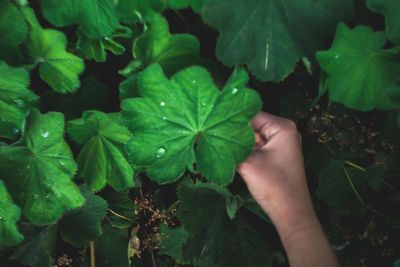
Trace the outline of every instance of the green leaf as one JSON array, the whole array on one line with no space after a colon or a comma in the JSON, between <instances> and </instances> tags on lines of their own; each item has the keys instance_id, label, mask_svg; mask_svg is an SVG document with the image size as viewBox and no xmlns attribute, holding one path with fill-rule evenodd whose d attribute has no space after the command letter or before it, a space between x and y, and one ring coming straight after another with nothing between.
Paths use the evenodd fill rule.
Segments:
<instances>
[{"instance_id":1,"label":"green leaf","mask_svg":"<svg viewBox=\"0 0 400 267\"><path fill-rule=\"evenodd\" d=\"M62 93L73 92L80 86L79 75L84 71L84 64L82 59L66 51L67 40L65 36L62 32L51 29L43 29L38 22L32 9L26 8L24 10L25 17L28 23L31 28L29 38L25 44L27 53L30 57L32 64L39 64L39 73L41 78L50 85L53 90Z\"/></svg>"},{"instance_id":2,"label":"green leaf","mask_svg":"<svg viewBox=\"0 0 400 267\"><path fill-rule=\"evenodd\" d=\"M238 206L237 198L235 196L231 196L226 199L226 211L228 215L228 216L232 221L235 218L236 214L237 211L239 207Z\"/></svg>"},{"instance_id":3,"label":"green leaf","mask_svg":"<svg viewBox=\"0 0 400 267\"><path fill-rule=\"evenodd\" d=\"M95 243L96 267L108 267L112 266L125 267L129 267L128 254L128 248L129 238L128 233L124 228L123 230L114 228L107 224L103 226L103 233L100 237Z\"/></svg>"},{"instance_id":4,"label":"green leaf","mask_svg":"<svg viewBox=\"0 0 400 267\"><path fill-rule=\"evenodd\" d=\"M136 218L139 209L138 205L133 202L129 197L129 192L117 192L110 189L102 193L102 197L107 201L110 211L108 218L111 225L116 228L123 229L131 228L133 220ZM117 214L122 216L125 218L115 215Z\"/></svg>"},{"instance_id":5,"label":"green leaf","mask_svg":"<svg viewBox=\"0 0 400 267\"><path fill-rule=\"evenodd\" d=\"M0 2L0 57L8 62L16 62L15 56L19 56L19 45L24 42L28 35L28 28L23 16L19 9L9 0L4 0Z\"/></svg>"},{"instance_id":6,"label":"green leaf","mask_svg":"<svg viewBox=\"0 0 400 267\"><path fill-rule=\"evenodd\" d=\"M128 22L140 22L147 21L151 17L158 13L162 12L165 8L165 0L118 0L116 6L116 10L119 17L121 21Z\"/></svg>"},{"instance_id":7,"label":"green leaf","mask_svg":"<svg viewBox=\"0 0 400 267\"><path fill-rule=\"evenodd\" d=\"M132 63L135 67L134 72L138 69L143 69L153 63L158 63L163 69L168 76L169 76L186 67L191 66L199 62L200 45L199 42L195 36L187 34L170 34L167 21L162 15L156 15L151 18L148 29L135 41L133 48L133 53L135 60L125 69L121 71L125 76L129 73Z\"/></svg>"},{"instance_id":8,"label":"green leaf","mask_svg":"<svg viewBox=\"0 0 400 267\"><path fill-rule=\"evenodd\" d=\"M129 98L137 97L141 96L139 94L138 81L139 73L133 75L127 79L121 82L119 86L119 97L121 101L122 101Z\"/></svg>"},{"instance_id":9,"label":"green leaf","mask_svg":"<svg viewBox=\"0 0 400 267\"><path fill-rule=\"evenodd\" d=\"M178 9L191 8L195 11L199 13L203 6L208 0L167 0L168 7L174 9Z\"/></svg>"},{"instance_id":10,"label":"green leaf","mask_svg":"<svg viewBox=\"0 0 400 267\"><path fill-rule=\"evenodd\" d=\"M107 99L108 95L108 89L105 84L101 83L94 75L90 75L82 81L81 86L77 92L70 94L62 94L54 92L48 92L42 95L41 98L42 107L46 110L51 111L56 111L61 112L65 115L67 119L72 119L80 117L85 110L99 110L104 109L104 105Z\"/></svg>"},{"instance_id":11,"label":"green leaf","mask_svg":"<svg viewBox=\"0 0 400 267\"><path fill-rule=\"evenodd\" d=\"M53 252L57 235L57 231L58 225L54 224L49 226L45 228L38 234L28 241L25 242L20 246L18 248L11 257L11 259L18 260L24 264L33 267L51 267L53 260Z\"/></svg>"},{"instance_id":12,"label":"green leaf","mask_svg":"<svg viewBox=\"0 0 400 267\"><path fill-rule=\"evenodd\" d=\"M251 153L254 142L254 133L249 124L250 119L261 109L261 100L256 92L245 87L247 80L247 75L243 69L235 71L221 92L215 85L210 75L203 67L190 67L174 75L170 80L166 78L159 65L153 65L141 73L139 80L139 87L142 98L134 98L123 101L122 106L124 118L133 135L127 146L128 153L133 162L139 166L147 166L148 173L151 178L160 183L167 183L175 181L183 174L187 167L191 168L194 162L197 162L198 168L202 175L217 183L226 184L232 181L236 164L244 160Z\"/></svg>"},{"instance_id":13,"label":"green leaf","mask_svg":"<svg viewBox=\"0 0 400 267\"><path fill-rule=\"evenodd\" d=\"M395 48L387 49L382 49L386 41L383 32L373 32L371 28L364 26L358 26L354 29L350 29L344 24L339 24L337 31L332 47L329 50L317 52L317 57L322 69L328 73L327 83L330 99L341 103L350 108L354 108L363 111L368 111L375 108L382 109L388 109L392 108L390 101L384 89L393 83L396 77L400 76L400 49Z\"/></svg>"},{"instance_id":14,"label":"green leaf","mask_svg":"<svg viewBox=\"0 0 400 267\"><path fill-rule=\"evenodd\" d=\"M370 9L381 14L385 15L386 33L388 39L395 43L400 43L400 15L399 17L400 9L400 2L396 0L367 0L367 4Z\"/></svg>"},{"instance_id":15,"label":"green leaf","mask_svg":"<svg viewBox=\"0 0 400 267\"><path fill-rule=\"evenodd\" d=\"M299 59L305 56L313 57L313 53L324 43L324 39L333 32L338 21L345 19L351 14L353 3L347 0L328 0L320 1L308 0L304 1L292 0L277 1L273 0L236 0L230 1L208 0L203 9L203 18L209 24L219 30L220 36L217 43L216 52L218 59L227 65L234 66L245 64L255 76L263 81L280 81L293 71L295 66Z\"/></svg>"},{"instance_id":16,"label":"green leaf","mask_svg":"<svg viewBox=\"0 0 400 267\"><path fill-rule=\"evenodd\" d=\"M360 193L366 189L369 184L366 175L368 174L357 169L345 167L343 159L336 159L330 161L328 165L322 170L318 177L319 183L316 193L318 197L326 202L330 207L333 213L339 216L348 214L353 210L364 204L362 199Z\"/></svg>"},{"instance_id":17,"label":"green leaf","mask_svg":"<svg viewBox=\"0 0 400 267\"><path fill-rule=\"evenodd\" d=\"M28 89L29 83L29 74L25 69L9 67L6 63L0 61L0 111L1 115L0 124L0 136L11 139L16 139L20 135L23 125L26 113L27 113L28 109L36 105L39 97Z\"/></svg>"},{"instance_id":18,"label":"green leaf","mask_svg":"<svg viewBox=\"0 0 400 267\"><path fill-rule=\"evenodd\" d=\"M400 259L399 259L394 262L394 267L400 267Z\"/></svg>"},{"instance_id":19,"label":"green leaf","mask_svg":"<svg viewBox=\"0 0 400 267\"><path fill-rule=\"evenodd\" d=\"M68 122L67 132L76 143L83 146L78 156L77 161L79 168L77 176L85 180L89 189L93 191L98 191L104 188L108 182L116 191L124 191L134 186L133 174L133 170L129 163L124 149L126 144L131 136L128 130L122 125L111 119L107 114L96 111L88 111L84 113L82 118Z\"/></svg>"},{"instance_id":20,"label":"green leaf","mask_svg":"<svg viewBox=\"0 0 400 267\"><path fill-rule=\"evenodd\" d=\"M24 216L34 224L41 225L55 223L62 215L65 210L79 207L84 204L84 199L80 193L78 188L72 181L76 168L72 153L68 145L63 138L64 134L64 119L61 113L51 112L42 116L38 110L33 109L26 119L25 128L21 139L17 142L11 145L5 146L0 146L0 179L3 179L9 191L16 202L22 209Z\"/></svg>"},{"instance_id":21,"label":"green leaf","mask_svg":"<svg viewBox=\"0 0 400 267\"><path fill-rule=\"evenodd\" d=\"M0 180L0 246L11 246L15 245L19 243L24 239L23 235L19 231L17 227L17 223L20 218L20 211L19 207L14 204L9 194L8 193L3 181Z\"/></svg>"},{"instance_id":22,"label":"green leaf","mask_svg":"<svg viewBox=\"0 0 400 267\"><path fill-rule=\"evenodd\" d=\"M68 211L60 221L59 223L60 229L60 234L63 239L74 246L78 247L83 246L90 241L94 240L102 234L101 222L104 218L107 212L108 207L106 201L100 197L95 195L84 187L81 187L81 191L85 199L85 205L77 209Z\"/></svg>"},{"instance_id":23,"label":"green leaf","mask_svg":"<svg viewBox=\"0 0 400 267\"><path fill-rule=\"evenodd\" d=\"M188 233L188 240L183 249L183 260L194 262L194 266L208 267L219 266L217 267L262 266L272 266L271 263L273 255L268 245L257 230L241 215L238 215L236 219L232 221L228 218L225 209L226 198L231 195L226 189L210 184L194 184L183 183L179 189L178 196L181 201L181 205L178 211L178 217L184 228Z\"/></svg>"},{"instance_id":24,"label":"green leaf","mask_svg":"<svg viewBox=\"0 0 400 267\"><path fill-rule=\"evenodd\" d=\"M119 24L117 15L115 11L113 1L111 0L71 0L65 1L61 4L56 0L40 0L44 17L51 23L58 27L69 26L76 24L78 24L81 30L90 38L96 38L109 36L116 29Z\"/></svg>"},{"instance_id":25,"label":"green leaf","mask_svg":"<svg viewBox=\"0 0 400 267\"><path fill-rule=\"evenodd\" d=\"M188 236L187 232L181 227L175 228L169 228L166 224L161 224L160 227L161 241L161 245L158 253L162 255L168 255L178 263L182 263L182 246L186 243Z\"/></svg>"},{"instance_id":26,"label":"green leaf","mask_svg":"<svg viewBox=\"0 0 400 267\"><path fill-rule=\"evenodd\" d=\"M76 46L78 51L80 55L87 59L93 59L98 62L102 62L106 61L107 51L109 51L116 55L120 55L124 53L126 49L119 41L120 39L125 38L131 38L133 34L130 28L122 26L120 26L108 37L99 38L93 39L88 37L82 32L78 30L78 40Z\"/></svg>"}]
</instances>

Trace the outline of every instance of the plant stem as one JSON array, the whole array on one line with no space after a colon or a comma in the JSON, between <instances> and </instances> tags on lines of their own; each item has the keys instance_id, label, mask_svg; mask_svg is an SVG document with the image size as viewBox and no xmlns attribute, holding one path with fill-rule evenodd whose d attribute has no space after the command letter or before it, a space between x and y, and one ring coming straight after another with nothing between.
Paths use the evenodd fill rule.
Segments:
<instances>
[{"instance_id":1,"label":"plant stem","mask_svg":"<svg viewBox=\"0 0 400 267\"><path fill-rule=\"evenodd\" d=\"M342 167L342 168L344 172L345 176L347 179L351 187L361 204L364 205L365 203L358 192L353 183L345 167Z\"/></svg>"},{"instance_id":2,"label":"plant stem","mask_svg":"<svg viewBox=\"0 0 400 267\"><path fill-rule=\"evenodd\" d=\"M361 171L365 172L368 170L366 169L361 166L354 163L350 161L346 160L345 163L352 167Z\"/></svg>"},{"instance_id":3,"label":"plant stem","mask_svg":"<svg viewBox=\"0 0 400 267\"><path fill-rule=\"evenodd\" d=\"M152 250L150 249L149 251L151 255L153 267L157 267L157 266L154 254Z\"/></svg>"},{"instance_id":4,"label":"plant stem","mask_svg":"<svg viewBox=\"0 0 400 267\"><path fill-rule=\"evenodd\" d=\"M90 241L89 243L90 247L90 265L91 267L95 267L95 250L94 241Z\"/></svg>"},{"instance_id":5,"label":"plant stem","mask_svg":"<svg viewBox=\"0 0 400 267\"><path fill-rule=\"evenodd\" d=\"M121 215L109 208L108 211L114 215L122 219L126 220L130 222L134 222L132 220L122 215Z\"/></svg>"}]
</instances>

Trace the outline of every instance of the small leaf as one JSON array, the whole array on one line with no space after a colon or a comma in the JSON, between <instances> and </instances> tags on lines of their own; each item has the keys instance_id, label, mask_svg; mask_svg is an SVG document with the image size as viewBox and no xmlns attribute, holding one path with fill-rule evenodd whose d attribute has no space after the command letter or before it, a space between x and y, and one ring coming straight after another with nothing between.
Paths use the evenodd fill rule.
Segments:
<instances>
[{"instance_id":1,"label":"small leaf","mask_svg":"<svg viewBox=\"0 0 400 267\"><path fill-rule=\"evenodd\" d=\"M59 224L61 237L66 241L76 247L84 246L84 245L100 236L102 232L101 226L101 222L104 218L107 212L107 202L100 197L95 195L83 186L82 185L81 192L85 199L85 205L75 210L68 211L60 221Z\"/></svg>"},{"instance_id":2,"label":"small leaf","mask_svg":"<svg viewBox=\"0 0 400 267\"><path fill-rule=\"evenodd\" d=\"M97 38L109 36L117 27L119 25L117 15L114 8L112 0L71 0L65 1L61 4L56 0L40 0L44 17L50 22L56 26L70 26L75 24L79 25L81 30L88 36L92 38Z\"/></svg>"},{"instance_id":3,"label":"small leaf","mask_svg":"<svg viewBox=\"0 0 400 267\"><path fill-rule=\"evenodd\" d=\"M17 227L17 223L20 218L20 211L19 207L14 204L9 194L8 193L3 181L0 180L0 246L11 246L15 245L19 243L24 239L23 235L19 231Z\"/></svg>"},{"instance_id":4,"label":"small leaf","mask_svg":"<svg viewBox=\"0 0 400 267\"><path fill-rule=\"evenodd\" d=\"M112 266L119 267L129 267L128 254L127 255L129 239L128 232L124 230L114 228L107 224L103 226L103 233L100 237L96 242L95 245L96 267L108 267Z\"/></svg>"},{"instance_id":5,"label":"small leaf","mask_svg":"<svg viewBox=\"0 0 400 267\"><path fill-rule=\"evenodd\" d=\"M24 8L25 17L31 29L28 41L25 44L27 52L33 64L39 64L39 73L41 78L52 87L53 90L62 93L73 92L80 86L79 75L84 71L84 64L82 59L66 51L67 40L63 32L51 29L43 29L40 25L32 9L28 8Z\"/></svg>"},{"instance_id":6,"label":"small leaf","mask_svg":"<svg viewBox=\"0 0 400 267\"><path fill-rule=\"evenodd\" d=\"M247 78L244 70L239 70L242 75L235 75L221 91L216 87L210 75L203 67L190 67L174 75L171 80L166 78L159 65L152 65L142 73L139 79L139 87L142 98L128 99L122 102L123 115L128 127L134 135L127 144L128 153L134 164L141 166L147 166L148 173L151 178L160 183L167 183L175 181L196 161L202 175L213 181L226 185L232 181L236 164L244 160L251 153L254 142L254 134L249 122L261 107L261 100L256 92L245 87L246 78L242 82L242 76Z\"/></svg>"},{"instance_id":7,"label":"small leaf","mask_svg":"<svg viewBox=\"0 0 400 267\"><path fill-rule=\"evenodd\" d=\"M187 240L188 236L187 232L181 227L173 228L169 228L166 224L161 224L160 226L161 242L161 246L159 250L159 254L163 255L167 255L169 256L178 263L182 263L182 249Z\"/></svg>"},{"instance_id":8,"label":"small leaf","mask_svg":"<svg viewBox=\"0 0 400 267\"><path fill-rule=\"evenodd\" d=\"M71 181L76 171L76 165L69 147L63 138L64 134L64 119L61 113L52 112L42 115L38 110L33 109L26 119L25 128L21 139L17 142L11 145L5 146L0 146L0 175L14 199L22 209L24 216L34 224L41 225L55 223L62 215L65 210L79 207L84 204L84 199L80 193L78 187Z\"/></svg>"},{"instance_id":9,"label":"small leaf","mask_svg":"<svg viewBox=\"0 0 400 267\"><path fill-rule=\"evenodd\" d=\"M339 24L335 38L331 48L325 51L321 51L317 53L317 57L322 69L328 73L327 85L330 99L341 103L350 108L354 108L363 111L369 111L375 108L382 109L391 109L392 105L384 89L392 84L399 75L400 71L400 62L395 60L400 58L400 49L396 48L386 49L382 49L386 42L383 32L373 32L370 27L362 26L358 26L354 29L350 29L344 24Z\"/></svg>"},{"instance_id":10,"label":"small leaf","mask_svg":"<svg viewBox=\"0 0 400 267\"><path fill-rule=\"evenodd\" d=\"M126 144L131 136L128 130L122 125L111 119L107 114L96 111L88 111L84 113L82 118L70 121L67 128L68 133L77 144L84 145L79 154L77 160L79 168L77 176L85 180L89 189L93 191L98 191L104 188L108 182L116 191L124 191L134 186L134 182L133 178L134 172L127 159L127 156L124 149Z\"/></svg>"},{"instance_id":11,"label":"small leaf","mask_svg":"<svg viewBox=\"0 0 400 267\"><path fill-rule=\"evenodd\" d=\"M237 198L235 196L231 196L226 199L226 211L228 215L228 217L232 220L234 219L237 211L239 207L238 208Z\"/></svg>"},{"instance_id":12,"label":"small leaf","mask_svg":"<svg viewBox=\"0 0 400 267\"><path fill-rule=\"evenodd\" d=\"M199 42L195 36L187 34L170 34L167 21L162 15L156 15L151 17L148 28L135 42L133 48L134 62L131 62L125 70L122 70L125 76L130 75L127 70L133 65L136 67L132 70L143 69L153 63L158 63L163 69L168 76L169 76L186 67L194 65L199 61L200 46Z\"/></svg>"},{"instance_id":13,"label":"small leaf","mask_svg":"<svg viewBox=\"0 0 400 267\"><path fill-rule=\"evenodd\" d=\"M30 80L29 79L29 74L25 69L9 67L6 63L0 61L0 111L1 115L0 124L0 136L11 139L15 139L20 136L22 129L26 113L27 113L29 108L33 107L37 104L39 97L32 92L28 88Z\"/></svg>"},{"instance_id":14,"label":"small leaf","mask_svg":"<svg viewBox=\"0 0 400 267\"><path fill-rule=\"evenodd\" d=\"M105 189L107 190L102 191L102 197L107 201L110 211L108 218L111 225L116 228L123 229L131 228L133 220L137 217L137 213L139 209L138 205L133 202L128 196L129 192L119 192L109 189Z\"/></svg>"},{"instance_id":15,"label":"small leaf","mask_svg":"<svg viewBox=\"0 0 400 267\"><path fill-rule=\"evenodd\" d=\"M78 31L78 40L76 46L78 51L80 55L87 59L93 59L98 62L102 62L106 61L107 51L109 51L116 55L120 55L125 52L125 48L119 41L123 38L131 38L133 34L129 27L120 26L109 37L97 38L95 39L87 37L82 31Z\"/></svg>"},{"instance_id":16,"label":"small leaf","mask_svg":"<svg viewBox=\"0 0 400 267\"><path fill-rule=\"evenodd\" d=\"M18 260L24 264L33 267L48 267L52 266L53 259L52 257L57 235L58 224L53 224L42 229L42 231L28 241L24 242L21 246L20 245L11 257L11 259Z\"/></svg>"},{"instance_id":17,"label":"small leaf","mask_svg":"<svg viewBox=\"0 0 400 267\"><path fill-rule=\"evenodd\" d=\"M395 43L400 43L400 15L399 17L400 9L400 1L396 0L367 0L367 4L370 9L381 14L385 15L386 33L388 39Z\"/></svg>"}]
</instances>

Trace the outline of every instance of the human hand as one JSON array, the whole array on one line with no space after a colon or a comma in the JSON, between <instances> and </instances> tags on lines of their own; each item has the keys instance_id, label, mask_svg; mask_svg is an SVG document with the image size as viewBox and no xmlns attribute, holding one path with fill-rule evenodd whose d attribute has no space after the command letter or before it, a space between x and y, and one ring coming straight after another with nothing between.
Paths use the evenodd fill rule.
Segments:
<instances>
[{"instance_id":1,"label":"human hand","mask_svg":"<svg viewBox=\"0 0 400 267\"><path fill-rule=\"evenodd\" d=\"M239 165L237 169L247 185L250 192L261 207L269 216L278 229L286 236L315 224L319 225L313 210L308 190L304 168L303 157L301 145L301 137L297 131L295 123L289 120L271 115L264 112L259 112L251 122L256 135L256 146L253 152L246 161Z\"/></svg>"},{"instance_id":2,"label":"human hand","mask_svg":"<svg viewBox=\"0 0 400 267\"><path fill-rule=\"evenodd\" d=\"M306 181L301 144L301 137L297 131L296 126L292 121L263 112L259 112L255 117L252 122L256 137L256 146L253 152L246 161L239 165L237 169L243 178L251 194L261 207L269 216L276 227L283 244L291 267L339 267L338 263L313 209Z\"/></svg>"}]
</instances>

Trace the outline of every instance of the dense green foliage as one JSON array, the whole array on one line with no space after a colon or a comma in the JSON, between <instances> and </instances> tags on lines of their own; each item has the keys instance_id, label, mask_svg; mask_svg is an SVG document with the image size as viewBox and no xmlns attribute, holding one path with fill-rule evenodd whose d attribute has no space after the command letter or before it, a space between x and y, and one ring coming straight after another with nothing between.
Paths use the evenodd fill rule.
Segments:
<instances>
[{"instance_id":1,"label":"dense green foliage","mask_svg":"<svg viewBox=\"0 0 400 267\"><path fill-rule=\"evenodd\" d=\"M111 0L0 0L0 265L41 267L62 266L88 267L171 266L227 267L288 266L283 249L272 224L252 198L234 168L252 152L255 139L250 123L253 116L262 109L295 120L303 137L305 160L310 189L317 212L342 265L346 267L379 266L399 266L400 258L400 137L400 2L395 0Z\"/></svg>"}]
</instances>

